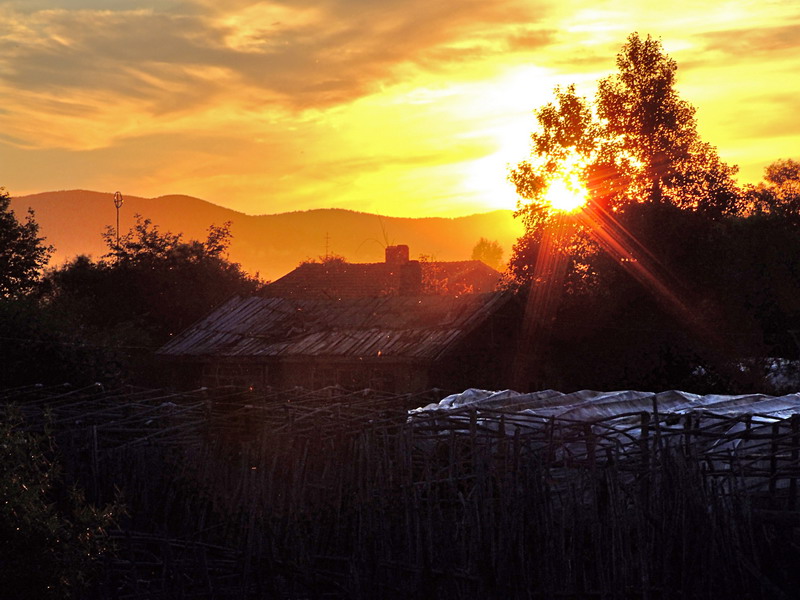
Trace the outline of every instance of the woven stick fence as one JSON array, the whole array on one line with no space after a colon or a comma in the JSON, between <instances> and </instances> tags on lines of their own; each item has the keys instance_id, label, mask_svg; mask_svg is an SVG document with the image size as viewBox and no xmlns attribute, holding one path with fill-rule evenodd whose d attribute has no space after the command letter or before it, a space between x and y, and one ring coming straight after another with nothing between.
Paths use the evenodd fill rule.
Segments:
<instances>
[{"instance_id":1,"label":"woven stick fence","mask_svg":"<svg viewBox=\"0 0 800 600\"><path fill-rule=\"evenodd\" d=\"M156 390L25 388L0 392L0 399L19 408L29 429L50 427L67 473L99 504L121 489L130 514L112 534L117 547L93 593L96 598L645 598L792 597L798 583L797 488L800 431L797 418L779 419L765 415L661 414L657 408L583 421L540 416L502 408L408 414L407 410L439 399L436 392L398 397L371 391L319 390L259 391L225 388L177 393Z\"/></svg>"}]
</instances>

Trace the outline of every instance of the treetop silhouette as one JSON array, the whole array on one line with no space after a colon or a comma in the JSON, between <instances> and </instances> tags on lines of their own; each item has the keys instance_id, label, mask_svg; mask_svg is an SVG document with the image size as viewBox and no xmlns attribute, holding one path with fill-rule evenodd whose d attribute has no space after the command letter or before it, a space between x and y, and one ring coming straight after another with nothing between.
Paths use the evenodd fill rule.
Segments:
<instances>
[{"instance_id":1,"label":"treetop silhouette","mask_svg":"<svg viewBox=\"0 0 800 600\"><path fill-rule=\"evenodd\" d=\"M695 117L695 108L680 98L675 86L676 62L665 54L660 40L632 33L617 57L618 72L600 81L593 100L579 96L574 85L555 89L555 100L536 111L539 129L532 134L532 157L511 170L510 178L523 200L517 210L530 230L547 220L547 206L543 199L547 188L562 172L566 160L577 161L590 195L590 203L607 210L617 211L628 205L645 202L665 202L685 209L701 211L713 217L741 213L740 192L733 178L737 169L722 162L714 148L700 138Z\"/></svg>"}]
</instances>

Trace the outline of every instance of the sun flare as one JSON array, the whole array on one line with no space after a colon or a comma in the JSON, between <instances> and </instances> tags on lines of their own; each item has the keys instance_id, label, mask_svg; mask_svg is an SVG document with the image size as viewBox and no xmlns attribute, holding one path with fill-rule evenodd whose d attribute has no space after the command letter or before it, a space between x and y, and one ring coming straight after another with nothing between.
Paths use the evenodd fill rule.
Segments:
<instances>
[{"instance_id":1,"label":"sun flare","mask_svg":"<svg viewBox=\"0 0 800 600\"><path fill-rule=\"evenodd\" d=\"M588 193L585 187L579 182L573 181L573 177L554 179L548 187L545 193L545 198L547 202L553 209L565 212L572 212L580 208L586 204Z\"/></svg>"},{"instance_id":2,"label":"sun flare","mask_svg":"<svg viewBox=\"0 0 800 600\"><path fill-rule=\"evenodd\" d=\"M584 159L573 151L560 165L557 174L551 179L547 188L544 193L544 200L555 210L565 212L573 212L584 206L588 199L589 193L582 175Z\"/></svg>"}]
</instances>

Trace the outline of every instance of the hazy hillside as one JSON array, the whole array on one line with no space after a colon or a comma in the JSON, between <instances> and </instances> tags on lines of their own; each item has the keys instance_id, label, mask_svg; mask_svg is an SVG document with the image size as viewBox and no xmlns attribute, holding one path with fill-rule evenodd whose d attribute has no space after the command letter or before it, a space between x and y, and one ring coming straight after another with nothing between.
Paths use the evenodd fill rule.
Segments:
<instances>
[{"instance_id":1,"label":"hazy hillside","mask_svg":"<svg viewBox=\"0 0 800 600\"><path fill-rule=\"evenodd\" d=\"M329 252L343 256L353 262L374 262L383 260L383 247L388 244L408 244L413 257L425 254L440 260L468 260L473 247L480 237L497 240L509 256L513 242L521 234L521 224L513 218L511 211L498 211L457 218L397 218L337 209L323 209L270 215L250 216L189 196L171 195L152 199L127 196L120 211L120 228L123 233L133 224L136 213L150 219L164 231L181 232L185 238L205 239L208 225L232 221L231 259L240 263L251 273L259 272L263 278L273 280L288 272L303 260L325 254L327 235ZM100 235L106 227L115 225L116 213L112 194L78 190L42 193L15 198L11 205L20 218L30 206L40 227L40 231L57 250L51 264L59 264L79 254L89 254L97 258L107 251Z\"/></svg>"}]
</instances>

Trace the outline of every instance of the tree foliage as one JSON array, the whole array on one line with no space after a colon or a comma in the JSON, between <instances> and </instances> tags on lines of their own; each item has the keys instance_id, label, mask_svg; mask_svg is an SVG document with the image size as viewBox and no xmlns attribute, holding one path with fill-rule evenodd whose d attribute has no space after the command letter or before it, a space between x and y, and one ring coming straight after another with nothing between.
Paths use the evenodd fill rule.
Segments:
<instances>
[{"instance_id":1,"label":"tree foliage","mask_svg":"<svg viewBox=\"0 0 800 600\"><path fill-rule=\"evenodd\" d=\"M680 98L675 88L676 62L664 53L660 41L633 33L617 57L618 72L600 81L593 101L579 96L575 87L556 88L554 101L536 111L539 129L532 134L532 158L519 164L509 177L525 201L518 209L531 233L549 217L543 194L552 180L559 175L568 160L578 161L590 194L590 202L603 209L617 211L628 205L644 202L665 202L682 208L700 211L715 217L741 212L739 191L733 178L736 169L722 162L713 147L702 141L698 133L694 107Z\"/></svg>"},{"instance_id":2,"label":"tree foliage","mask_svg":"<svg viewBox=\"0 0 800 600\"><path fill-rule=\"evenodd\" d=\"M88 503L77 488L67 486L55 457L55 450L51 436L26 431L20 418L7 413L0 421L0 501L0 586L3 598L28 599L57 599L79 597L99 569L98 557L112 549L105 531L125 509L117 503L99 509Z\"/></svg>"},{"instance_id":3,"label":"tree foliage","mask_svg":"<svg viewBox=\"0 0 800 600\"><path fill-rule=\"evenodd\" d=\"M110 252L98 261L82 255L47 274L44 300L48 310L60 320L68 330L100 348L118 348L128 356L146 357L175 334L184 329L233 295L250 295L262 285L257 278L247 275L238 264L229 261L226 254L231 237L230 223L210 227L206 240L183 240L182 235L162 231L149 220L137 215L135 225L117 241L114 230L108 229L103 236Z\"/></svg>"},{"instance_id":4,"label":"tree foliage","mask_svg":"<svg viewBox=\"0 0 800 600\"><path fill-rule=\"evenodd\" d=\"M612 219L624 222L626 209L642 204L664 204L699 213L712 220L746 213L746 205L733 177L737 169L722 162L713 147L702 141L697 130L694 108L680 97L675 88L677 65L664 51L660 41L632 33L616 58L618 71L600 81L593 101L578 95L575 86L556 88L554 101L535 111L539 126L532 136L532 156L513 169L509 176L521 198L517 213L525 225L525 233L515 246L509 264L512 273L519 282L529 282L544 232L562 228L559 241L570 262L568 276L571 285L589 284L597 280L590 261L600 250L585 229L573 220L565 223L550 207L546 195L549 186L569 170L577 173L586 186L588 211L597 215L613 215Z\"/></svg>"},{"instance_id":5,"label":"tree foliage","mask_svg":"<svg viewBox=\"0 0 800 600\"><path fill-rule=\"evenodd\" d=\"M330 267L345 267L348 263L347 258L342 255L334 253L330 253L325 255L321 255L316 258L308 258L300 262L300 265L309 264L321 264Z\"/></svg>"},{"instance_id":6,"label":"tree foliage","mask_svg":"<svg viewBox=\"0 0 800 600\"><path fill-rule=\"evenodd\" d=\"M692 106L678 96L675 86L676 63L664 53L661 43L649 36L644 39L633 33L617 58L619 73L602 80L597 92L597 116L602 124L603 138L598 154L601 164L609 165L628 185L611 199L615 204L625 204L644 200L665 201L682 208L696 209L713 215L730 214L738 211L737 201L738 191L732 177L737 170L721 162L715 149L700 139Z\"/></svg>"},{"instance_id":7,"label":"tree foliage","mask_svg":"<svg viewBox=\"0 0 800 600\"><path fill-rule=\"evenodd\" d=\"M45 385L69 383L79 386L89 385L95 382L112 383L117 382L122 374L121 365L124 360L116 348L120 343L110 332L101 339L89 336L81 327L77 326L73 317L56 310L51 305L39 303L35 297L0 301L0 381L0 387L12 387L36 383Z\"/></svg>"},{"instance_id":8,"label":"tree foliage","mask_svg":"<svg viewBox=\"0 0 800 600\"><path fill-rule=\"evenodd\" d=\"M110 252L98 262L82 256L47 274L49 301L74 319L79 326L97 333L116 332L135 344L160 345L171 335L180 331L235 294L250 294L260 286L258 280L245 274L237 263L230 262L225 256L231 236L230 223L210 227L206 241L191 240L184 242L181 235L162 231L149 220L137 215L134 227L121 237L117 245L114 232L110 229L103 235Z\"/></svg>"},{"instance_id":9,"label":"tree foliage","mask_svg":"<svg viewBox=\"0 0 800 600\"><path fill-rule=\"evenodd\" d=\"M491 240L481 237L472 250L471 257L472 260L479 260L491 267L497 270L503 270L503 249L496 240Z\"/></svg>"},{"instance_id":10,"label":"tree foliage","mask_svg":"<svg viewBox=\"0 0 800 600\"><path fill-rule=\"evenodd\" d=\"M750 186L746 192L746 203L754 213L779 215L788 220L800 224L800 162L790 159L780 159L766 167L764 181L756 186Z\"/></svg>"},{"instance_id":11,"label":"tree foliage","mask_svg":"<svg viewBox=\"0 0 800 600\"><path fill-rule=\"evenodd\" d=\"M148 220L137 215L134 227L117 240L115 231L109 228L103 235L109 252L98 261L83 255L47 272L40 282L39 271L51 252L37 235L38 230L31 216L20 225L8 209L8 196L2 193L0 200L0 238L11 241L0 253L0 281L0 386L13 386L33 383L58 384L67 382L83 385L95 382L118 383L133 371L146 372L152 352L173 334L180 331L235 294L245 295L255 292L261 284L257 277L251 277L226 257L231 235L230 223L210 227L206 240L183 240L182 235L162 231Z\"/></svg>"},{"instance_id":12,"label":"tree foliage","mask_svg":"<svg viewBox=\"0 0 800 600\"><path fill-rule=\"evenodd\" d=\"M16 298L28 294L34 290L39 281L41 272L52 252L52 247L44 245L44 238L38 236L39 228L34 219L33 211L29 210L24 222L20 222L10 207L11 198L4 188L0 187L0 298Z\"/></svg>"},{"instance_id":13,"label":"tree foliage","mask_svg":"<svg viewBox=\"0 0 800 600\"><path fill-rule=\"evenodd\" d=\"M764 183L741 190L733 179L736 169L721 162L715 149L699 138L694 108L679 97L675 88L676 63L664 53L660 41L632 33L617 58L618 72L600 81L593 100L579 96L574 86L556 89L554 101L535 112L540 126L532 136L532 156L509 174L522 199L518 210L527 230L514 247L509 269L520 284L541 285L536 262L552 251L566 265L564 278L558 282L560 297L546 350L537 358L550 379L542 384L563 389L680 388L696 391L733 392L765 388L764 373L741 365L767 365L771 356L798 358L797 335L800 325L800 243L800 163L785 159L768 166ZM587 205L572 217L554 212L547 203L547 187L569 169L576 171L588 190Z\"/></svg>"},{"instance_id":14,"label":"tree foliage","mask_svg":"<svg viewBox=\"0 0 800 600\"><path fill-rule=\"evenodd\" d=\"M105 367L101 366L104 361L77 336L66 330L39 302L38 296L42 289L42 270L54 249L45 244L31 210L23 221L19 221L10 207L10 196L0 187L0 386L11 386L34 382L62 383L71 379L76 383L88 383L96 380Z\"/></svg>"},{"instance_id":15,"label":"tree foliage","mask_svg":"<svg viewBox=\"0 0 800 600\"><path fill-rule=\"evenodd\" d=\"M605 252L594 254L587 262L592 274L591 285L578 277L567 280L554 327L553 342L545 359L566 387L612 389L683 389L699 392L723 392L770 391L766 379L769 357L799 358L795 336L800 329L800 239L796 225L777 215L759 215L711 220L699 212L682 210L667 204L644 204L626 209L621 223L646 243L647 250L658 259L660 274L673 298L665 298L631 275L630 268ZM760 360L761 370L742 370L742 364ZM684 311L675 308L674 297L682 304Z\"/></svg>"}]
</instances>

